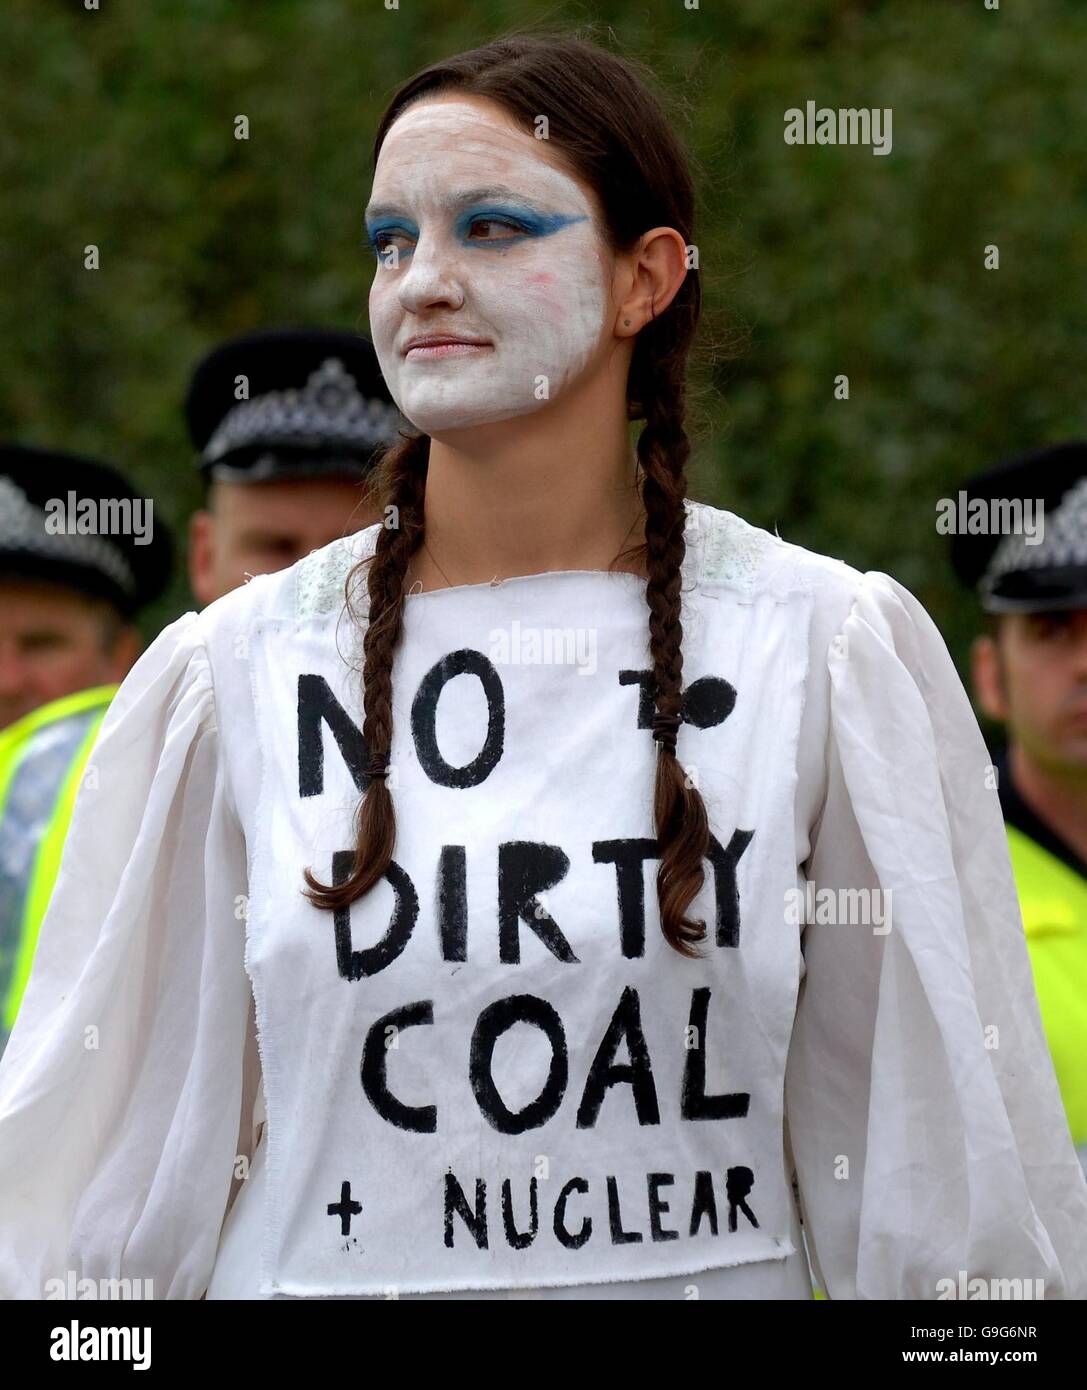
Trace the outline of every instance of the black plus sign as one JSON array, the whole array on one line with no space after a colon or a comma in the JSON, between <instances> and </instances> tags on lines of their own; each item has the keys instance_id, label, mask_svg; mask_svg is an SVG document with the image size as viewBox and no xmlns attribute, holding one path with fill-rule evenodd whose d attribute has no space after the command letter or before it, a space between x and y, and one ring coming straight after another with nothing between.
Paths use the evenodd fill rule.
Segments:
<instances>
[{"instance_id":1,"label":"black plus sign","mask_svg":"<svg viewBox=\"0 0 1087 1390\"><path fill-rule=\"evenodd\" d=\"M362 1209L361 1204L350 1199L350 1181L344 1181L341 1186L341 1195L339 1203L328 1204L327 1213L341 1217L341 1234L347 1236L350 1232L350 1224L352 1216L360 1214Z\"/></svg>"}]
</instances>

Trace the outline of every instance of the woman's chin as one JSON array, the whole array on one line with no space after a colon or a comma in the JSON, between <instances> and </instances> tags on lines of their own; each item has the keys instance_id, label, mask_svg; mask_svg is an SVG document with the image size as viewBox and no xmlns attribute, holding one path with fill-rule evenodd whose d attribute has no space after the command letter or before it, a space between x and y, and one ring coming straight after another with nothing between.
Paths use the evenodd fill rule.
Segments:
<instances>
[{"instance_id":1,"label":"woman's chin","mask_svg":"<svg viewBox=\"0 0 1087 1390\"><path fill-rule=\"evenodd\" d=\"M533 398L527 401L512 402L503 407L493 401L473 403L465 401L458 402L455 406L448 402L435 406L418 405L414 410L408 409L403 412L415 428L444 444L456 447L465 443L467 433L507 422L535 412L548 403Z\"/></svg>"}]
</instances>

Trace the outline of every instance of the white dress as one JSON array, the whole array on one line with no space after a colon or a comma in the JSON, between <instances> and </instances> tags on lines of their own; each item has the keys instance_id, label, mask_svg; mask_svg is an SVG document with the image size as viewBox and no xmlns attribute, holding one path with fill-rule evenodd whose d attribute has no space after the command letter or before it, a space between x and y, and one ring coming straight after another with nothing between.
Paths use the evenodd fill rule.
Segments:
<instances>
[{"instance_id":1,"label":"white dress","mask_svg":"<svg viewBox=\"0 0 1087 1390\"><path fill-rule=\"evenodd\" d=\"M111 706L81 790L24 1003L0 1068L0 1296L43 1298L55 1279L152 1279L155 1298L810 1298L812 1272L831 1298L954 1298L963 1278L1042 1280L1045 1298L1087 1297L1087 1197L1043 1037L988 754L944 643L921 605L896 581L792 546L722 510L690 503L683 580L684 717L676 751L705 798L713 840L693 912L708 924L701 958L683 959L660 934L651 803L655 753L644 584L633 575L565 570L409 596L393 674L394 866L349 912L321 912L301 895L305 865L326 882L349 865L354 811L364 779L359 630L341 612L346 573L376 543L376 525L172 623L144 653Z\"/></svg>"}]
</instances>

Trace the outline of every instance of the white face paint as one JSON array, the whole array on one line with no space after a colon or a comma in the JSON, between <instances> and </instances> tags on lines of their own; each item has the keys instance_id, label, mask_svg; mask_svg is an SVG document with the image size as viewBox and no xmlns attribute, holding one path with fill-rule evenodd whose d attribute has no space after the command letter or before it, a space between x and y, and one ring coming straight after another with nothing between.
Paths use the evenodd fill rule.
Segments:
<instances>
[{"instance_id":1,"label":"white face paint","mask_svg":"<svg viewBox=\"0 0 1087 1390\"><path fill-rule=\"evenodd\" d=\"M489 103L445 98L422 100L405 111L390 128L379 157L365 225L379 262L369 297L371 335L384 378L399 409L418 429L430 434L508 419L543 407L583 372L601 342L610 281L591 205L576 182L541 156L542 143L501 117ZM405 351L410 338L430 334L475 339L477 344Z\"/></svg>"}]
</instances>

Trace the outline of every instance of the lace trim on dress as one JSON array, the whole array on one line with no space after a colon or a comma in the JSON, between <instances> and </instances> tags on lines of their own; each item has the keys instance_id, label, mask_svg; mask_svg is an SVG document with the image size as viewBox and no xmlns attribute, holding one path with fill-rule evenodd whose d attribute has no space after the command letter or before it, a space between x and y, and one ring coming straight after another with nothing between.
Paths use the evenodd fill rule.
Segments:
<instances>
[{"instance_id":1,"label":"lace trim on dress","mask_svg":"<svg viewBox=\"0 0 1087 1390\"><path fill-rule=\"evenodd\" d=\"M363 558L374 551L377 524L371 527L338 540L312 552L297 564L295 576L295 612L299 619L318 617L342 608L346 581L351 569ZM365 604L365 588L360 597Z\"/></svg>"},{"instance_id":2,"label":"lace trim on dress","mask_svg":"<svg viewBox=\"0 0 1087 1390\"><path fill-rule=\"evenodd\" d=\"M782 544L778 538L753 526L732 513L702 503L687 500L686 553L682 569L685 590L707 582L725 583L747 592L753 592L769 551ZM297 563L295 582L296 616L301 619L323 616L342 607L347 576L355 564L375 549L377 525L318 549Z\"/></svg>"},{"instance_id":3,"label":"lace trim on dress","mask_svg":"<svg viewBox=\"0 0 1087 1390\"><path fill-rule=\"evenodd\" d=\"M751 525L733 513L701 503L688 501L687 558L684 568L689 571L698 583L726 583L747 592L753 592L768 553L781 543L778 538Z\"/></svg>"}]
</instances>

